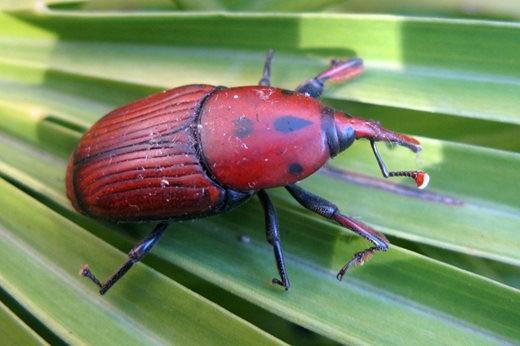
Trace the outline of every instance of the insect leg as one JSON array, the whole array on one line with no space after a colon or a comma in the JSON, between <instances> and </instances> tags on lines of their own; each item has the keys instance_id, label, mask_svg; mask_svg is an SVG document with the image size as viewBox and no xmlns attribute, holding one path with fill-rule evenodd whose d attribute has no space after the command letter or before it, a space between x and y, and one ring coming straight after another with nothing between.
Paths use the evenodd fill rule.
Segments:
<instances>
[{"instance_id":1,"label":"insect leg","mask_svg":"<svg viewBox=\"0 0 520 346\"><path fill-rule=\"evenodd\" d=\"M123 277L130 268L144 257L158 241L168 226L168 222L160 222L151 233L135 246L128 254L129 260L122 265L112 276L103 283L101 283L91 271L87 265L83 265L79 274L88 278L97 285L98 285L100 289L99 293L102 295L106 293L117 281Z\"/></svg>"},{"instance_id":2,"label":"insect leg","mask_svg":"<svg viewBox=\"0 0 520 346\"><path fill-rule=\"evenodd\" d=\"M259 82L259 85L264 86L270 86L271 84L271 65L274 53L274 49L269 49L266 56L266 60L264 66L262 78Z\"/></svg>"},{"instance_id":3,"label":"insect leg","mask_svg":"<svg viewBox=\"0 0 520 346\"><path fill-rule=\"evenodd\" d=\"M342 226L351 230L371 242L374 246L366 249L355 254L352 259L343 266L337 275L338 280L341 280L347 270L353 266L362 264L370 259L375 251L387 251L389 244L385 236L366 225L348 216L341 214L337 206L332 203L293 184L286 187L290 194L304 207L322 216L335 221Z\"/></svg>"},{"instance_id":4,"label":"insect leg","mask_svg":"<svg viewBox=\"0 0 520 346\"><path fill-rule=\"evenodd\" d=\"M316 76L312 79L306 81L297 87L296 91L318 99L322 95L325 81L343 82L351 79L362 72L363 68L363 63L361 59L357 58L353 58L345 61L335 60L331 61L330 67Z\"/></svg>"},{"instance_id":5,"label":"insect leg","mask_svg":"<svg viewBox=\"0 0 520 346\"><path fill-rule=\"evenodd\" d=\"M281 280L276 278L271 279L273 283L283 286L287 290L289 289L290 285L286 269L284 256L279 233L278 218L274 207L268 195L264 190L259 190L258 196L264 210L265 216L266 234L267 240L273 247L277 267Z\"/></svg>"}]
</instances>

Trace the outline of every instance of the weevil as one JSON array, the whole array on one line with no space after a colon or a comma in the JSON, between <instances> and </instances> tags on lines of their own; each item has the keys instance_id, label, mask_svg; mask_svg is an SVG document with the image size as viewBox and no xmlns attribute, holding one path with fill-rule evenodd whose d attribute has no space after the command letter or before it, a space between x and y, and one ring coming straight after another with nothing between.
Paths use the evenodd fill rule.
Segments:
<instances>
[{"instance_id":1,"label":"weevil","mask_svg":"<svg viewBox=\"0 0 520 346\"><path fill-rule=\"evenodd\" d=\"M328 68L292 91L270 86L273 51L267 53L261 80L257 85L230 88L203 84L185 85L158 93L116 109L104 116L85 133L69 160L66 178L67 196L78 211L93 217L113 221L159 221L152 232L129 252L127 261L107 280L101 283L85 264L80 273L98 285L101 295L105 293L136 263L152 249L172 221L201 218L229 211L256 195L264 209L267 241L272 246L279 276L271 281L287 289L291 286L285 264L276 211L266 190L275 187L285 187L292 197L302 206L351 230L369 241L372 246L355 254L340 270L336 277L340 280L351 266L365 263L376 251L387 251L389 244L385 236L363 223L341 213L336 205L298 186L297 182L314 173L330 159L350 147L356 139L368 139L383 177L406 176L413 178L420 189L428 185L429 177L424 171L406 171L392 172L387 169L376 146L376 142L383 141L403 146L414 152L421 151L420 143L414 138L385 129L376 122L349 115L325 106L319 100L327 81L345 81L359 74L363 68L362 60L357 58L341 61L333 60Z\"/></svg>"}]
</instances>

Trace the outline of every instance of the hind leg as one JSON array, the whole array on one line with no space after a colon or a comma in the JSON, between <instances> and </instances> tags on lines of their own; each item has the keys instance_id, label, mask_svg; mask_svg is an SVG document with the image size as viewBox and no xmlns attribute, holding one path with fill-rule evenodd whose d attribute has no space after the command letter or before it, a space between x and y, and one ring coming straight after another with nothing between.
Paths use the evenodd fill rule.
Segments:
<instances>
[{"instance_id":1,"label":"hind leg","mask_svg":"<svg viewBox=\"0 0 520 346\"><path fill-rule=\"evenodd\" d=\"M103 295L120 279L124 276L133 265L138 262L147 254L160 238L168 226L168 222L160 222L150 234L135 246L128 254L129 259L108 279L105 282L101 283L91 271L87 265L83 265L79 274L88 278L100 288L99 293Z\"/></svg>"}]
</instances>

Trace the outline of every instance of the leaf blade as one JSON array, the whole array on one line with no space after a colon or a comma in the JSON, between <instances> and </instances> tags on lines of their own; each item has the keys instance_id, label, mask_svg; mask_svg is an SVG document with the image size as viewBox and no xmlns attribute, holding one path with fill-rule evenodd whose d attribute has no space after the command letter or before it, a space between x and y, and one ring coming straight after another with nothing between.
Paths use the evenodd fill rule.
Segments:
<instances>
[{"instance_id":1,"label":"leaf blade","mask_svg":"<svg viewBox=\"0 0 520 346\"><path fill-rule=\"evenodd\" d=\"M88 258L98 267L110 270L125 258L105 244L17 190L2 179L0 183L1 195L0 199L6 213L0 216L1 253L10 255L1 257L1 285L7 291L63 340L70 343L97 342L104 344L125 340L130 344L153 343L165 343L175 340L182 342L209 342L222 343L235 339L237 333L255 343L277 343L275 339L177 284L142 266L138 266L130 276L134 276L134 282L139 285L105 298L100 297L90 284L76 275L78 266ZM183 315L175 315L164 309L165 304L175 311L183 311ZM227 327L212 325L218 321L226 321ZM30 208L32 219L22 218ZM98 254L97 259L84 255L89 252ZM165 323L172 329L157 328ZM201 334L203 324L208 328ZM18 215L18 220L7 216ZM193 311L193 316L186 313Z\"/></svg>"},{"instance_id":2,"label":"leaf blade","mask_svg":"<svg viewBox=\"0 0 520 346\"><path fill-rule=\"evenodd\" d=\"M517 37L520 27L517 23L367 15L295 14L290 15L209 13L199 14L181 13L109 15L68 11L63 12L53 11L46 17L24 14L17 17L45 30L58 33L63 40L133 43L138 44L145 42L159 47L165 44L181 47L232 47L246 50L273 47L283 50L316 51L320 52L334 51L342 56L354 53L365 59L369 69L365 77L332 93L336 97L363 102L507 122L519 125L520 117L515 101L520 93L519 71L520 51ZM147 71L147 80L154 79L153 85L170 85L160 81L168 68L159 66L155 71ZM237 81L233 65L228 64L217 67L226 71L220 82ZM295 58L290 57L283 69L295 76L302 66L294 66ZM112 45L103 62L108 63L114 59L118 49L117 45ZM309 69L322 64L314 59L300 59ZM77 31L69 23L80 21L90 30ZM147 59L137 58L133 66L141 65L147 70ZM478 44L466 40L467 35L477 36ZM145 28L153 23L156 30L151 34ZM240 32L235 29L246 26L249 30ZM123 80L128 80L131 75L118 75ZM52 54L59 60L59 48ZM487 52L501 52L490 57ZM255 36L258 40L250 41L249 36ZM490 92L494 97L481 97ZM8 49L13 52L16 57L16 49Z\"/></svg>"}]
</instances>

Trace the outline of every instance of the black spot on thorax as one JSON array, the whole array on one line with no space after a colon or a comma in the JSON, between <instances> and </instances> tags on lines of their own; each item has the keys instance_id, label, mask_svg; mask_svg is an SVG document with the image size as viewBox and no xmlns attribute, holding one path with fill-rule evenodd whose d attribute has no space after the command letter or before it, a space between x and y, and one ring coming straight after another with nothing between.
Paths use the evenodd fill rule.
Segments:
<instances>
[{"instance_id":1,"label":"black spot on thorax","mask_svg":"<svg viewBox=\"0 0 520 346\"><path fill-rule=\"evenodd\" d=\"M235 128L234 133L237 137L242 138L249 136L253 131L253 121L244 116L242 116L237 119L233 121Z\"/></svg>"},{"instance_id":2,"label":"black spot on thorax","mask_svg":"<svg viewBox=\"0 0 520 346\"><path fill-rule=\"evenodd\" d=\"M308 120L296 116L290 115L285 115L277 118L274 122L274 126L277 131L284 133L288 133L296 131L306 127L312 124L312 122Z\"/></svg>"},{"instance_id":3,"label":"black spot on thorax","mask_svg":"<svg viewBox=\"0 0 520 346\"><path fill-rule=\"evenodd\" d=\"M289 173L293 174L294 175L298 175L302 173L303 171L303 167L298 163L291 163L290 165L289 163L288 169Z\"/></svg>"}]
</instances>

